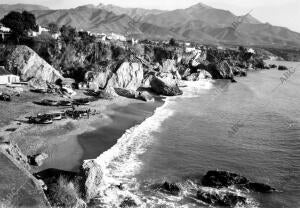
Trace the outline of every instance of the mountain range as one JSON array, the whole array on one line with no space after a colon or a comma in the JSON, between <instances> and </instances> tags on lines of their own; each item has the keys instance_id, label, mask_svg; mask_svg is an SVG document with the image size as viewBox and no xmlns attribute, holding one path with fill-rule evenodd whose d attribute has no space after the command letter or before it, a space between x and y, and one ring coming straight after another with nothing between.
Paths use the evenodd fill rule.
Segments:
<instances>
[{"instance_id":1,"label":"mountain range","mask_svg":"<svg viewBox=\"0 0 300 208\"><path fill-rule=\"evenodd\" d=\"M166 39L173 37L177 39L200 42L208 44L217 44L222 43L233 44L273 46L300 47L300 34L283 27L274 26L270 24L261 22L250 15L239 17L227 10L217 9L201 3L200 3L187 8L170 11L145 9L139 8L125 8L113 5L106 5L102 4L96 5L86 5L71 9L54 10L38 5L19 4L15 5L0 5L0 18L10 11L15 10L19 11L24 10L30 11L36 16L38 24L45 25L54 22L60 25L70 25L78 29L82 29L94 32L107 33L113 32L122 34L135 36L139 38ZM236 22L240 17L243 22L236 28L232 27L232 23Z\"/></svg>"}]
</instances>

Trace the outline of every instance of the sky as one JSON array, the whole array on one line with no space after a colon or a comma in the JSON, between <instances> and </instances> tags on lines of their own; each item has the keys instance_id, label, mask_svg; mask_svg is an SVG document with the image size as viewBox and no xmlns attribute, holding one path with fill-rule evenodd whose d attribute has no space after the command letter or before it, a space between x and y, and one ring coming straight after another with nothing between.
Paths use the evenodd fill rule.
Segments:
<instances>
[{"instance_id":1,"label":"sky","mask_svg":"<svg viewBox=\"0 0 300 208\"><path fill-rule=\"evenodd\" d=\"M300 0L225 0L155 0L0 0L0 3L6 4L23 3L43 5L53 9L73 8L81 5L90 4L98 5L99 3L108 4L113 4L124 7L140 7L145 8L169 10L185 8L200 2L216 8L228 10L237 15L243 15L252 10L251 14L256 18L264 23L267 22L273 25L288 27L289 29L300 32Z\"/></svg>"}]
</instances>

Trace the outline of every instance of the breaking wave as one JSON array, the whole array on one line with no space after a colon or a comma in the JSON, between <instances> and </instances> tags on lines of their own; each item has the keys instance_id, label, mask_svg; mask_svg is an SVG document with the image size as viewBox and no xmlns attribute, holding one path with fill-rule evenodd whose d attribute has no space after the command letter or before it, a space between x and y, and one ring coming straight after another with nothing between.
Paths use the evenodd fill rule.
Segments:
<instances>
[{"instance_id":1,"label":"breaking wave","mask_svg":"<svg viewBox=\"0 0 300 208\"><path fill-rule=\"evenodd\" d=\"M143 204L139 196L135 193L139 186L134 176L140 169L143 163L138 158L138 156L144 153L153 141L152 133L159 130L163 121L173 115L173 111L167 108L171 101L171 99L167 98L165 103L162 107L157 108L153 116L148 118L142 123L127 130L114 146L96 158L96 162L101 168L103 172L103 183L98 190L100 194L99 201L103 207L119 207L120 203L127 197L134 199L139 205ZM122 189L119 188L121 184Z\"/></svg>"},{"instance_id":2,"label":"breaking wave","mask_svg":"<svg viewBox=\"0 0 300 208\"><path fill-rule=\"evenodd\" d=\"M233 188L217 190L212 188L206 188L202 187L192 179L187 178L177 182L181 190L179 196L174 196L164 193L152 188L155 183L154 181L147 181L139 182L135 177L139 172L143 166L142 161L138 158L156 141L152 133L159 131L163 122L175 113L172 109L172 104L183 97L196 97L201 95L213 88L213 81L205 80L197 82L185 82L186 87L182 89L184 93L182 97L170 97L166 98L164 105L156 109L153 115L145 120L144 122L127 130L112 148L100 155L95 161L101 168L103 173L102 183L98 189L99 196L96 201L99 206L107 208L119 207L124 200L129 198L134 200L138 207L144 208L159 207L189 208L198 207L207 207L208 205L196 198L197 190L204 189L208 189L205 191L226 192L232 192L240 196L246 196L240 190ZM258 207L255 200L248 197L246 205L238 205L235 207L253 208Z\"/></svg>"}]
</instances>

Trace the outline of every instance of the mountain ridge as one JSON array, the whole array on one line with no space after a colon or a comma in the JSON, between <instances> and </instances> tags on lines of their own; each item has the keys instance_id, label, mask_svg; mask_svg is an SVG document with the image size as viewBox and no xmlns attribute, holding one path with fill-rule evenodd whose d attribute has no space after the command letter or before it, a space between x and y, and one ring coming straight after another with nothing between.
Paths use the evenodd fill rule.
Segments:
<instances>
[{"instance_id":1,"label":"mountain ridge","mask_svg":"<svg viewBox=\"0 0 300 208\"><path fill-rule=\"evenodd\" d=\"M111 4L107 5L102 4L94 5L89 4L70 9L54 10L37 5L11 5L10 8L16 8L16 10L22 10L22 6L35 14L38 24L45 25L54 22L60 25L70 25L79 29L88 30L92 32L116 32L124 35L137 34L138 39L139 38L168 39L172 37L183 40L191 41L239 44L257 45L261 44L266 45L300 46L300 33L295 32L283 27L274 26L267 23L262 23L251 15L243 16L243 22L236 27L232 24L238 21L239 17L227 10L217 9L201 3L199 3L184 9L169 10L157 10L138 8L125 8L117 6ZM7 13L9 6L0 4L0 17Z\"/></svg>"}]
</instances>

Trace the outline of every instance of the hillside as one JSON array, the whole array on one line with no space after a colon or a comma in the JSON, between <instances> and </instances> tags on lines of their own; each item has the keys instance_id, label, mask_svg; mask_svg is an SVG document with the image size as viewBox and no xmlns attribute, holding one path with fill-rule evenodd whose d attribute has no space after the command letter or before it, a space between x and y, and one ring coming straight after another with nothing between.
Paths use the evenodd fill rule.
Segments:
<instances>
[{"instance_id":1,"label":"hillside","mask_svg":"<svg viewBox=\"0 0 300 208\"><path fill-rule=\"evenodd\" d=\"M279 27L262 23L250 15L244 17L243 23L236 29L232 29L232 23L237 21L238 17L231 12L226 10L216 9L207 5L200 3L185 9L179 9L171 11L155 10L136 8L124 8L113 5L107 5L99 4L98 6L90 5L81 6L73 9L57 10L50 10L45 7L34 5L0 5L0 18L10 10L22 10L22 8L32 11L35 15L39 24L44 25L54 22L60 25L70 25L77 28L87 30L94 32L103 32L107 33L112 32L120 33L125 35L134 34L139 38L168 39L172 37L183 40L196 41L212 44L224 43L231 44L257 45L297 47L300 47L300 34L283 27Z\"/></svg>"},{"instance_id":2,"label":"hillside","mask_svg":"<svg viewBox=\"0 0 300 208\"><path fill-rule=\"evenodd\" d=\"M0 4L0 18L4 17L3 16L11 11L20 11L27 10L25 11L42 10L49 10L49 8L40 5L26 4L11 4L13 5L5 4Z\"/></svg>"},{"instance_id":3,"label":"hillside","mask_svg":"<svg viewBox=\"0 0 300 208\"><path fill-rule=\"evenodd\" d=\"M45 11L41 10L37 11L33 11L37 19L37 22L42 25L47 25L52 22L54 22L59 25L70 25L76 28L90 31L95 32L113 32L125 34L127 30L133 31L138 33L140 32L139 27L135 25L129 23L133 20L129 16L125 15L116 15L113 13L105 10L94 8L87 6L83 6L74 9L66 10L51 10Z\"/></svg>"},{"instance_id":4,"label":"hillside","mask_svg":"<svg viewBox=\"0 0 300 208\"><path fill-rule=\"evenodd\" d=\"M118 15L126 14L132 18L137 19L145 19L143 18L149 15L155 15L163 13L164 12L166 12L162 10L158 10L152 9L154 10L139 8L125 8L117 6L111 4L107 5L103 4L100 3L97 7L97 8L106 10L114 13Z\"/></svg>"}]
</instances>

